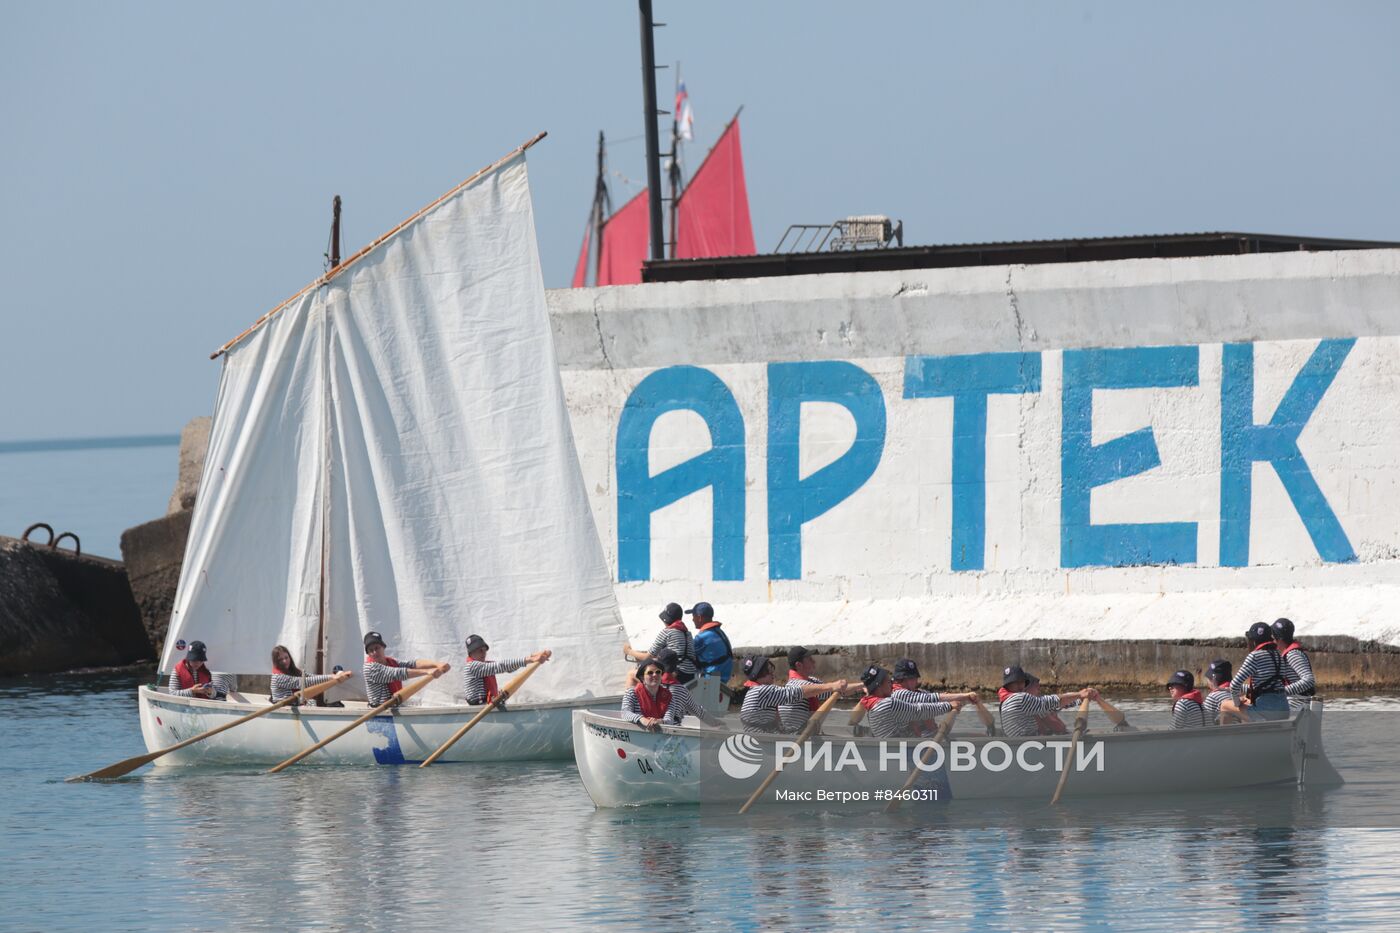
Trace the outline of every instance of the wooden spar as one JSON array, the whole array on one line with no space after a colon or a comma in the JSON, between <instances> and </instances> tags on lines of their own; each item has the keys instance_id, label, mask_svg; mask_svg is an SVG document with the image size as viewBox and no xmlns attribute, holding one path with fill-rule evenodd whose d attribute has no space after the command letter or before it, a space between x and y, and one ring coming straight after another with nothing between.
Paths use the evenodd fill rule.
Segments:
<instances>
[{"instance_id":1,"label":"wooden spar","mask_svg":"<svg viewBox=\"0 0 1400 933\"><path fill-rule=\"evenodd\" d=\"M309 292L329 282L380 246L389 239L430 211L479 179L520 155L547 136L547 132L542 131L506 155L472 175L429 204L422 208L343 262L309 284L262 316L250 326L210 354L210 359L216 359L258 329L269 320Z\"/></svg>"},{"instance_id":2,"label":"wooden spar","mask_svg":"<svg viewBox=\"0 0 1400 933\"><path fill-rule=\"evenodd\" d=\"M329 261L332 269L340 265L340 238L342 201L340 195L335 195L333 201L333 219L331 237L331 247Z\"/></svg>"}]
</instances>

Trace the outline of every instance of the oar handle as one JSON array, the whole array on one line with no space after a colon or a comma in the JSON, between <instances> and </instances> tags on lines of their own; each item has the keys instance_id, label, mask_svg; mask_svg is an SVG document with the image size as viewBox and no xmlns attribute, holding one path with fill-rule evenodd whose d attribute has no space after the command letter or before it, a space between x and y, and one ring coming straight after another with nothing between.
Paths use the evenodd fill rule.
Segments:
<instances>
[{"instance_id":1,"label":"oar handle","mask_svg":"<svg viewBox=\"0 0 1400 933\"><path fill-rule=\"evenodd\" d=\"M992 713L987 709L979 697L972 700L976 706L978 716L985 728L987 736L994 736L996 732L995 720Z\"/></svg>"},{"instance_id":2,"label":"oar handle","mask_svg":"<svg viewBox=\"0 0 1400 933\"><path fill-rule=\"evenodd\" d=\"M807 741L820 725L839 697L839 691L833 690L830 696L814 711L807 724L796 740L796 744L801 745ZM741 815L747 812L769 787L780 773L779 769L775 766L760 785L746 801L739 811Z\"/></svg>"},{"instance_id":3,"label":"oar handle","mask_svg":"<svg viewBox=\"0 0 1400 933\"><path fill-rule=\"evenodd\" d=\"M1051 802L1052 807L1057 804L1065 787L1069 773L1073 765L1075 751L1080 738L1087 727L1087 723L1090 698L1085 697L1082 701L1077 712L1072 736L1069 751Z\"/></svg>"},{"instance_id":4,"label":"oar handle","mask_svg":"<svg viewBox=\"0 0 1400 933\"><path fill-rule=\"evenodd\" d=\"M418 766L421 768L427 767L440 757L487 715L517 691L544 661L536 661L530 663L523 671L509 682L487 706L459 729L454 734Z\"/></svg>"},{"instance_id":5,"label":"oar handle","mask_svg":"<svg viewBox=\"0 0 1400 933\"><path fill-rule=\"evenodd\" d=\"M932 740L935 747L942 744L945 740L961 707L956 707L947 715L940 725ZM909 790L921 771L923 767L915 767L903 785L900 794L891 798L886 807L886 812L892 812L898 809L901 803L903 793ZM919 761L922 765L926 765L932 752L931 748L920 755Z\"/></svg>"},{"instance_id":6,"label":"oar handle","mask_svg":"<svg viewBox=\"0 0 1400 933\"><path fill-rule=\"evenodd\" d=\"M1126 726L1128 717L1108 701L1101 696L1095 698L1099 706L1108 717L1115 727Z\"/></svg>"},{"instance_id":7,"label":"oar handle","mask_svg":"<svg viewBox=\"0 0 1400 933\"><path fill-rule=\"evenodd\" d=\"M392 695L390 699L362 715L340 730L270 769L266 773L277 773L296 763L348 733L361 724L382 713L401 704L443 674L447 668L439 667L430 674L418 678Z\"/></svg>"},{"instance_id":8,"label":"oar handle","mask_svg":"<svg viewBox=\"0 0 1400 933\"><path fill-rule=\"evenodd\" d=\"M350 677L351 672L343 671L335 675L335 679L300 690L288 697L234 720L178 743L153 752L130 758L90 773L65 779L70 782L92 779L108 779L122 776L158 758L289 705L299 699L308 699L316 697Z\"/></svg>"}]
</instances>

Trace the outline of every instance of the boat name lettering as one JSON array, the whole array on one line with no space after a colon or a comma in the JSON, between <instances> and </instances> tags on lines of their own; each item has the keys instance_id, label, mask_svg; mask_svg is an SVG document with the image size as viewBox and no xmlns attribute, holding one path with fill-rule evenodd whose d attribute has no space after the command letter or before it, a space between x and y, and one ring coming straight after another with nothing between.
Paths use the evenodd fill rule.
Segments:
<instances>
[{"instance_id":1,"label":"boat name lettering","mask_svg":"<svg viewBox=\"0 0 1400 933\"><path fill-rule=\"evenodd\" d=\"M630 742L631 738L630 732L606 726L600 726L590 722L585 724L590 732L600 737Z\"/></svg>"}]
</instances>

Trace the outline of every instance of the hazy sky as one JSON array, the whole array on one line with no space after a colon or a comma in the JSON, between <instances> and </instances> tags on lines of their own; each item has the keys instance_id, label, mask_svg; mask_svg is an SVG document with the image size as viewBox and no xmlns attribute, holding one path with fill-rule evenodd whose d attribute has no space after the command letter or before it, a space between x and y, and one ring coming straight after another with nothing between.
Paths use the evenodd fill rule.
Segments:
<instances>
[{"instance_id":1,"label":"hazy sky","mask_svg":"<svg viewBox=\"0 0 1400 933\"><path fill-rule=\"evenodd\" d=\"M637 5L627 0L489 3L10 3L0 4L0 285L0 367L6 388L0 440L168 432L212 408L219 368L206 354L321 272L333 194L344 196L347 254L542 128L550 137L529 154L546 285L567 284L591 198L597 130L611 137L610 167L630 179L644 179ZM1400 240L1400 3L692 2L656 0L659 63L681 60L698 119L691 168L740 104L753 225L760 250L771 249L787 225L876 212L904 219L908 244L1221 230ZM670 109L672 72L660 71L659 100ZM614 178L615 204L637 190Z\"/></svg>"}]
</instances>

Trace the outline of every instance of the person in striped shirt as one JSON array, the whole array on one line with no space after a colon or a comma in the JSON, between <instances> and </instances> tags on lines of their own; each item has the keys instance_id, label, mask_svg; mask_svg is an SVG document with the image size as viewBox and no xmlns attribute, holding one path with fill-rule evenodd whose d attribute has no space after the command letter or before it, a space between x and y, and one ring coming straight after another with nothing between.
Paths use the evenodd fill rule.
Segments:
<instances>
[{"instance_id":1,"label":"person in striped shirt","mask_svg":"<svg viewBox=\"0 0 1400 933\"><path fill-rule=\"evenodd\" d=\"M1242 722L1244 718L1229 689L1233 668L1231 663L1225 659L1216 659L1207 668L1206 677L1213 690L1205 697L1204 711L1208 724L1226 724L1234 722Z\"/></svg>"},{"instance_id":2,"label":"person in striped shirt","mask_svg":"<svg viewBox=\"0 0 1400 933\"><path fill-rule=\"evenodd\" d=\"M315 675L305 675L295 663L286 647L278 645L272 649L271 702L277 702L287 698L302 689L338 679L337 674Z\"/></svg>"},{"instance_id":3,"label":"person in striped shirt","mask_svg":"<svg viewBox=\"0 0 1400 933\"><path fill-rule=\"evenodd\" d=\"M662 724L677 725L688 715L695 716L708 725L717 726L721 723L699 704L679 681L674 671L677 660L673 652L663 648L659 658L641 662L636 673L638 683L624 693L621 708L625 718L653 731L658 730Z\"/></svg>"},{"instance_id":4,"label":"person in striped shirt","mask_svg":"<svg viewBox=\"0 0 1400 933\"><path fill-rule=\"evenodd\" d=\"M185 658L175 666L170 675L167 688L169 693L175 696L221 700L226 698L227 686L222 678L216 678L207 666L207 647L202 641L195 640L189 643Z\"/></svg>"},{"instance_id":5,"label":"person in striped shirt","mask_svg":"<svg viewBox=\"0 0 1400 933\"><path fill-rule=\"evenodd\" d=\"M1194 676L1189 670L1178 670L1170 676L1166 686L1172 700L1172 729L1203 728L1207 723L1201 691L1195 689Z\"/></svg>"},{"instance_id":6,"label":"person in striped shirt","mask_svg":"<svg viewBox=\"0 0 1400 933\"><path fill-rule=\"evenodd\" d=\"M800 733L811 715L830 694L820 693L812 696L782 703L778 708L778 712L781 732L793 734ZM808 683L820 683L819 679L813 675L817 663L810 649L800 646L795 646L788 650L788 687Z\"/></svg>"},{"instance_id":7,"label":"person in striped shirt","mask_svg":"<svg viewBox=\"0 0 1400 933\"><path fill-rule=\"evenodd\" d=\"M1251 649L1230 682L1230 690L1237 703L1241 697L1247 697L1250 702L1248 717L1251 721L1286 719L1289 714L1289 706L1285 692L1284 663L1274 641L1273 631L1268 624L1260 622L1253 624L1246 633L1246 639Z\"/></svg>"},{"instance_id":8,"label":"person in striped shirt","mask_svg":"<svg viewBox=\"0 0 1400 933\"><path fill-rule=\"evenodd\" d=\"M896 661L892 673L893 688L891 696L897 699L918 703L936 703L942 701L950 702L956 700L967 702L974 702L978 694L972 692L941 695L937 692L920 689L921 675L916 663L911 658L902 658ZM911 736L931 735L938 729L934 720L921 720L911 724L905 732Z\"/></svg>"},{"instance_id":9,"label":"person in striped shirt","mask_svg":"<svg viewBox=\"0 0 1400 933\"><path fill-rule=\"evenodd\" d=\"M784 704L794 705L808 698L835 691L844 693L848 685L846 679L825 683L815 682L793 683L786 686L774 685L774 669L770 659L764 655L752 655L743 659L742 668L746 676L745 689L740 715L744 731L752 733L766 733L783 732L778 708Z\"/></svg>"},{"instance_id":10,"label":"person in striped shirt","mask_svg":"<svg viewBox=\"0 0 1400 933\"><path fill-rule=\"evenodd\" d=\"M1307 703L1305 698L1316 695L1315 678L1308 654L1294 638L1294 624L1288 618L1279 618L1271 626L1276 645L1285 663L1284 675L1286 683L1285 692L1288 697L1291 708L1299 708Z\"/></svg>"},{"instance_id":11,"label":"person in striped shirt","mask_svg":"<svg viewBox=\"0 0 1400 933\"><path fill-rule=\"evenodd\" d=\"M1027 692L1029 677L1018 665L1013 665L1003 669L1003 686L1008 692L1000 705L1002 733L1007 736L1032 736L1040 733L1036 717L1048 713L1052 713L1086 699L1095 699L1099 692L1093 688L1084 688L1074 693L1035 696Z\"/></svg>"},{"instance_id":12,"label":"person in striped shirt","mask_svg":"<svg viewBox=\"0 0 1400 933\"><path fill-rule=\"evenodd\" d=\"M697 676L692 636L684 621L682 607L676 603L668 603L659 614L663 627L654 640L650 649L645 654L636 652L629 643L623 647L624 658L640 662L653 657L664 647L675 651L680 660L677 673L680 680L690 686Z\"/></svg>"},{"instance_id":13,"label":"person in striped shirt","mask_svg":"<svg viewBox=\"0 0 1400 933\"><path fill-rule=\"evenodd\" d=\"M1057 711L1053 711L1038 714L1034 717L1039 735L1059 735L1068 734L1068 728L1059 715ZM1031 672L1023 672L1026 679L1026 687L1025 692L1034 697L1041 697L1041 680ZM998 691L998 702L1003 703L1013 692L1004 686Z\"/></svg>"},{"instance_id":14,"label":"person in striped shirt","mask_svg":"<svg viewBox=\"0 0 1400 933\"><path fill-rule=\"evenodd\" d=\"M367 704L371 707L377 707L385 703L402 688L404 680L432 674L440 669L445 673L451 665L427 659L416 659L404 665L387 654L385 641L380 633L372 631L363 636L366 655L362 670L366 686Z\"/></svg>"},{"instance_id":15,"label":"person in striped shirt","mask_svg":"<svg viewBox=\"0 0 1400 933\"><path fill-rule=\"evenodd\" d=\"M473 634L466 639L467 659L463 667L464 699L470 705L486 704L495 700L499 693L497 675L515 671L530 663L547 661L552 655L551 650L541 650L524 658L501 661L489 661L485 659L490 646L479 635Z\"/></svg>"},{"instance_id":16,"label":"person in striped shirt","mask_svg":"<svg viewBox=\"0 0 1400 933\"><path fill-rule=\"evenodd\" d=\"M892 672L877 665L870 665L862 675L861 679L867 695L858 702L866 711L866 722L873 737L889 738L907 734L912 724L922 720L931 720L940 715L962 707L962 696L952 702L938 701L924 701L905 698L911 695L911 691L901 691L905 697L894 697Z\"/></svg>"}]
</instances>

